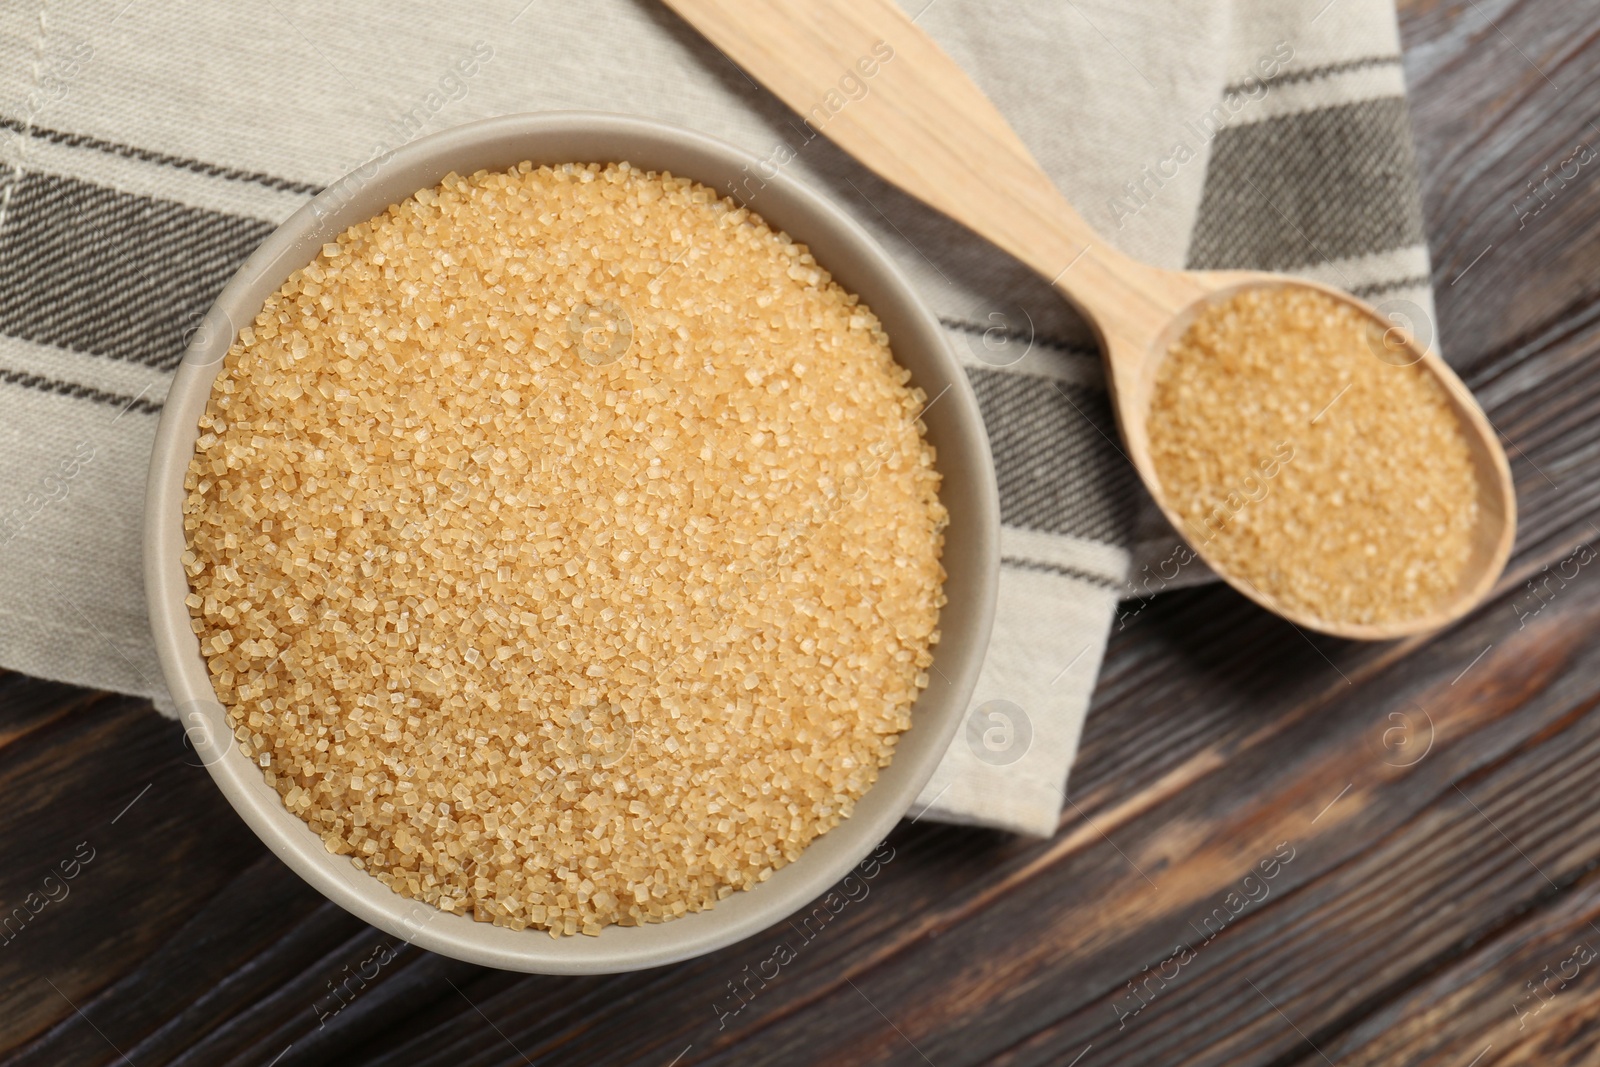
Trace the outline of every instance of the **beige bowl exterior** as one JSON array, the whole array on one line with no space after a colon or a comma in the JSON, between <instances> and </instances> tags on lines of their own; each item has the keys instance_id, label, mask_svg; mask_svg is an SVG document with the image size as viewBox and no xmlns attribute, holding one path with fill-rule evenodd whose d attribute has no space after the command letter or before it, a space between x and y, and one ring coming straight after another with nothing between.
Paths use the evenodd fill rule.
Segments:
<instances>
[{"instance_id":1,"label":"beige bowl exterior","mask_svg":"<svg viewBox=\"0 0 1600 1067\"><path fill-rule=\"evenodd\" d=\"M819 196L755 159L706 135L638 118L598 113L549 112L485 120L420 139L346 177L299 210L262 243L224 288L193 338L171 387L156 437L148 481L144 536L146 593L161 667L190 741L227 799L270 849L316 889L361 919L423 948L472 963L517 971L556 974L610 973L663 965L719 949L780 922L838 881L889 833L930 777L966 712L991 630L998 576L998 498L989 447L974 393L934 320L894 264L859 226ZM939 400L923 415L943 479L941 497L951 515L944 552L947 597L931 676L893 761L844 822L812 843L799 859L750 891L737 893L708 910L662 924L607 928L597 937L552 938L540 930L517 931L477 922L401 896L326 848L305 823L286 809L257 766L233 744L224 709L215 696L183 598L190 592L181 562L183 483L212 383L239 328L252 322L267 297L339 233L451 173L508 168L525 159L538 164L621 161L685 176L738 199L812 249L819 263L876 311L914 383Z\"/></svg>"}]
</instances>

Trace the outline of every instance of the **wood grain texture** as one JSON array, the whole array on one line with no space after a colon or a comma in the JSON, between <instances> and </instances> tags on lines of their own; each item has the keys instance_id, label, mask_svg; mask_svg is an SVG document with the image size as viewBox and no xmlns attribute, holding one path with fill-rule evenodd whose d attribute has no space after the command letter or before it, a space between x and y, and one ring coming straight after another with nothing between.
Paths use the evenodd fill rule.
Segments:
<instances>
[{"instance_id":1,"label":"wood grain texture","mask_svg":"<svg viewBox=\"0 0 1600 1067\"><path fill-rule=\"evenodd\" d=\"M1578 964L1579 946L1600 952L1600 565L1585 564L1569 582L1546 577L1600 534L1600 270L1600 185L1586 171L1520 227L1513 197L1545 164L1565 158L1600 108L1600 14L1580 6L1478 0L1468 5L1416 2L1401 9L1444 348L1508 441L1523 522L1516 552L1493 600L1441 635L1373 646L1305 636L1220 586L1157 597L1114 630L1059 833L1047 843L928 823L902 824L869 890L807 937L786 924L710 957L640 974L571 980L487 972L399 945L328 904L272 858L223 803L175 726L135 701L0 675L0 906L15 907L86 840L95 857L0 950L0 1062L8 1064L261 1065L690 1064L1050 1064L1441 1065L1584 1064L1600 1061L1600 959ZM759 978L782 938L798 952L770 981Z\"/></svg>"}]
</instances>

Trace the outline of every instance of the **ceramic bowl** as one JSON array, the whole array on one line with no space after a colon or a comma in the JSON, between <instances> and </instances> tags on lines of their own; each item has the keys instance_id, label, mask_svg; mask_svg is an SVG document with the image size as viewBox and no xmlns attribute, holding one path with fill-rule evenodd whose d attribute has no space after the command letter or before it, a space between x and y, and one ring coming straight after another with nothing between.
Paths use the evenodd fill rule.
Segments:
<instances>
[{"instance_id":1,"label":"ceramic bowl","mask_svg":"<svg viewBox=\"0 0 1600 1067\"><path fill-rule=\"evenodd\" d=\"M231 805L274 853L321 893L368 923L429 950L477 964L525 972L565 974L616 972L665 964L718 949L776 924L828 889L874 849L907 810L936 767L965 713L989 637L998 573L998 502L990 454L973 390L935 322L899 271L865 231L821 196L756 158L706 135L641 119L597 113L547 113L511 116L469 124L416 140L340 180L292 215L254 252L225 287L192 338L165 402L149 473L144 536L146 594L162 669L191 743ZM212 383L239 328L251 322L269 295L340 232L452 173L509 168L525 159L537 164L627 161L638 167L686 176L746 203L769 222L810 247L818 262L875 310L890 337L895 356L934 402L923 415L943 479L941 497L950 514L943 559L948 576L931 684L920 697L893 761L840 825L815 840L798 859L749 891L738 892L705 911L662 924L606 928L600 935L554 939L541 930L516 931L454 915L395 893L345 858L333 855L302 820L287 810L258 767L233 743L223 706L216 700L184 600L189 591L181 563L183 483Z\"/></svg>"}]
</instances>

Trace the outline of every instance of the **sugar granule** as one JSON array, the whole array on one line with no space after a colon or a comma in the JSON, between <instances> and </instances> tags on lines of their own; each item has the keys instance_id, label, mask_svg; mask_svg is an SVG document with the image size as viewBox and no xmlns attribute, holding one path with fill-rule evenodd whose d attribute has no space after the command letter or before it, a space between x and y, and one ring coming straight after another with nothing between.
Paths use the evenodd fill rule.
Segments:
<instances>
[{"instance_id":1,"label":"sugar granule","mask_svg":"<svg viewBox=\"0 0 1600 1067\"><path fill-rule=\"evenodd\" d=\"M348 230L284 284L229 350L201 422L184 508L192 623L241 750L326 844L400 893L484 921L559 935L672 919L763 881L847 815L892 756L930 667L942 597L944 508L920 413L927 399L895 361L878 319L787 236L699 184L623 165L523 165L506 172L454 175Z\"/></svg>"},{"instance_id":2,"label":"sugar granule","mask_svg":"<svg viewBox=\"0 0 1600 1067\"><path fill-rule=\"evenodd\" d=\"M1394 359L1378 324L1346 303L1302 286L1247 289L1206 309L1177 341L1158 369L1149 421L1150 456L1170 506L1183 519L1183 533L1223 567L1288 606L1326 620L1370 625L1410 619L1428 612L1457 589L1470 555L1479 509L1478 490L1467 439L1442 385L1421 366Z\"/></svg>"}]
</instances>

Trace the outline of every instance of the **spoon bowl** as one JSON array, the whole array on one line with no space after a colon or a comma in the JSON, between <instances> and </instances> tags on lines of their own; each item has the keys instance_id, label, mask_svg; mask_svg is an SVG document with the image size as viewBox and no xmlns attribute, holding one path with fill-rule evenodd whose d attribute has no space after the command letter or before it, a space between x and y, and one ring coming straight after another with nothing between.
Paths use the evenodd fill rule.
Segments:
<instances>
[{"instance_id":1,"label":"spoon bowl","mask_svg":"<svg viewBox=\"0 0 1600 1067\"><path fill-rule=\"evenodd\" d=\"M1221 577L1254 601L1299 625L1341 637L1379 640L1432 630L1466 613L1488 593L1503 570L1515 533L1515 500L1506 457L1496 434L1473 397L1443 360L1366 303L1332 287L1268 272L1167 270L1136 261L1105 242L1064 199L999 112L957 65L890 0L667 0L668 5L802 116L835 91L841 69L872 77L871 92L832 112L822 132L879 176L971 229L1037 271L1079 311L1097 333L1126 453L1154 500L1181 535L1183 529L1151 461L1148 428L1157 372L1172 345L1207 306L1252 286L1299 286L1326 294L1368 316L1382 329L1385 361L1417 363L1444 388L1466 438L1478 492L1478 518L1467 563L1454 590L1424 614L1372 625L1314 616L1281 601L1230 570L1202 545L1191 546Z\"/></svg>"},{"instance_id":2,"label":"spoon bowl","mask_svg":"<svg viewBox=\"0 0 1600 1067\"><path fill-rule=\"evenodd\" d=\"M1466 614L1488 594L1504 568L1514 540L1516 500L1507 460L1491 425L1470 392L1435 350L1419 344L1409 329L1384 319L1370 304L1331 286L1264 271L1183 272L1179 277L1203 287L1205 292L1175 311L1143 350L1120 338L1102 342L1106 360L1114 369L1108 380L1127 455L1165 517L1206 564L1239 592L1298 626L1351 640L1385 640L1436 629ZM1149 419L1158 374L1168 352L1206 308L1254 288L1297 288L1318 292L1358 311L1380 327L1382 349L1373 348L1372 358L1397 367L1416 365L1441 385L1464 434L1475 479L1479 518L1474 528L1468 558L1456 587L1426 614L1380 623L1358 623L1314 615L1256 586L1221 563L1203 541L1190 537L1183 517L1174 509L1150 453Z\"/></svg>"}]
</instances>

